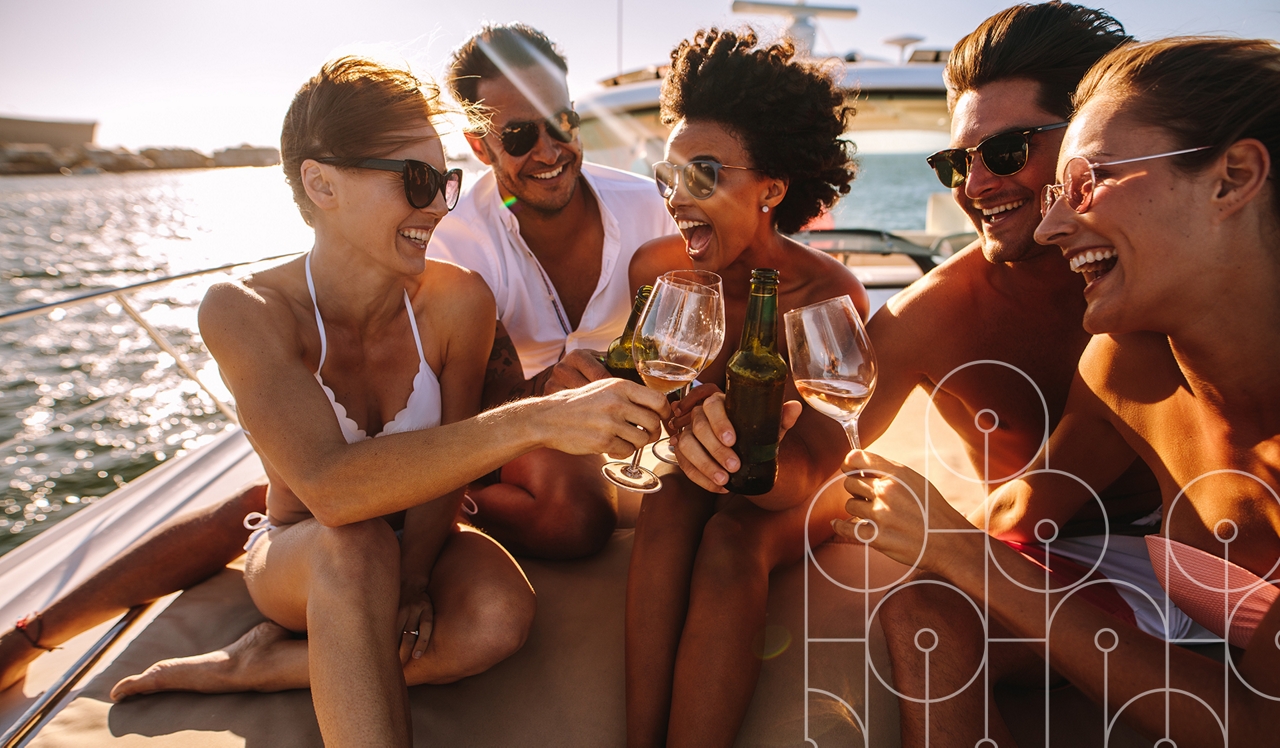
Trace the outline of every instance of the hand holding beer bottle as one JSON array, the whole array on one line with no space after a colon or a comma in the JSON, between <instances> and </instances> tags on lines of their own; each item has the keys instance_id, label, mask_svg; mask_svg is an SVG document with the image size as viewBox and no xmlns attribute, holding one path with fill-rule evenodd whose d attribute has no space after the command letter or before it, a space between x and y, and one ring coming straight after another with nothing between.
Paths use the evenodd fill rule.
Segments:
<instances>
[{"instance_id":1,"label":"hand holding beer bottle","mask_svg":"<svg viewBox=\"0 0 1280 748\"><path fill-rule=\"evenodd\" d=\"M748 496L758 496L771 492L777 473L777 455L782 436L795 422L801 409L799 402L783 403L788 370L777 349L778 272L771 269L753 270L749 299L739 348L726 365L726 393L709 395L695 410L687 430L693 438L682 437L679 448L682 470L693 482L707 490L720 493L731 491Z\"/></svg>"}]
</instances>

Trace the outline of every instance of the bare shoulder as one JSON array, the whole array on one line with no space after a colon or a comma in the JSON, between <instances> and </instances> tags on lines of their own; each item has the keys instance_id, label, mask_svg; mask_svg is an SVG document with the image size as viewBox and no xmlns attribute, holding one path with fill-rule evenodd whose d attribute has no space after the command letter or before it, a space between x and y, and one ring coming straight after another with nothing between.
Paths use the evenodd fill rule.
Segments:
<instances>
[{"instance_id":1,"label":"bare shoulder","mask_svg":"<svg viewBox=\"0 0 1280 748\"><path fill-rule=\"evenodd\" d=\"M239 350L259 350L263 343L278 350L281 345L291 350L301 350L297 319L300 306L296 287L294 261L233 281L217 283L207 291L199 307L198 322L201 334L214 357L225 356Z\"/></svg>"},{"instance_id":2,"label":"bare shoulder","mask_svg":"<svg viewBox=\"0 0 1280 748\"><path fill-rule=\"evenodd\" d=\"M970 303L975 294L975 290L986 282L991 266L983 256L979 244L975 242L953 255L940 265L909 285L886 304L896 315L926 316L936 318L939 314L958 310Z\"/></svg>"},{"instance_id":3,"label":"bare shoulder","mask_svg":"<svg viewBox=\"0 0 1280 748\"><path fill-rule=\"evenodd\" d=\"M496 316L496 308L493 293L484 279L479 273L448 261L428 258L425 271L422 275L416 302L421 302L429 311L442 313L461 319L478 318L489 324ZM423 308L419 303L415 303L415 307Z\"/></svg>"},{"instance_id":4,"label":"bare shoulder","mask_svg":"<svg viewBox=\"0 0 1280 748\"><path fill-rule=\"evenodd\" d=\"M849 295L863 319L867 319L870 303L865 288L849 268L831 255L791 240L791 249L799 260L795 266L801 276L801 292L792 308L823 301L845 295Z\"/></svg>"},{"instance_id":5,"label":"bare shoulder","mask_svg":"<svg viewBox=\"0 0 1280 748\"><path fill-rule=\"evenodd\" d=\"M1152 332L1137 332L1113 335L1107 334L1093 335L1080 360L1078 371L1083 383L1102 399L1110 402L1127 401L1157 401L1185 382L1170 348L1167 336Z\"/></svg>"},{"instance_id":6,"label":"bare shoulder","mask_svg":"<svg viewBox=\"0 0 1280 748\"><path fill-rule=\"evenodd\" d=\"M493 329L493 321L499 316L489 285L479 273L444 260L434 260L429 257L413 302L413 309L419 310L419 315L429 320L430 328L450 330L454 333L469 333L482 327Z\"/></svg>"},{"instance_id":7,"label":"bare shoulder","mask_svg":"<svg viewBox=\"0 0 1280 748\"><path fill-rule=\"evenodd\" d=\"M680 235L676 234L651 240L640 246L633 255L629 268L629 283L632 291L645 284L652 284L658 276L674 269L689 269L694 266L686 253L684 239Z\"/></svg>"}]
</instances>

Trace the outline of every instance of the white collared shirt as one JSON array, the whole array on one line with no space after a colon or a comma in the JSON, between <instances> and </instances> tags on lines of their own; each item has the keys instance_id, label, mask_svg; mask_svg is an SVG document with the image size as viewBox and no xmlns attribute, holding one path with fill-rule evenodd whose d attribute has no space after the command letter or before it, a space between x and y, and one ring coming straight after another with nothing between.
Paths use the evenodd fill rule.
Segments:
<instances>
[{"instance_id":1,"label":"white collared shirt","mask_svg":"<svg viewBox=\"0 0 1280 748\"><path fill-rule=\"evenodd\" d=\"M559 361L566 352L581 348L604 350L625 326L632 304L628 278L629 263L636 249L649 240L676 233L676 228L652 179L591 163L583 163L582 174L597 199L604 228L600 278L576 329L572 329L554 286L520 234L518 219L504 204L492 170L486 171L460 198L455 208L437 225L427 249L428 256L455 263L481 274L494 294L498 316L516 346L526 379Z\"/></svg>"}]
</instances>

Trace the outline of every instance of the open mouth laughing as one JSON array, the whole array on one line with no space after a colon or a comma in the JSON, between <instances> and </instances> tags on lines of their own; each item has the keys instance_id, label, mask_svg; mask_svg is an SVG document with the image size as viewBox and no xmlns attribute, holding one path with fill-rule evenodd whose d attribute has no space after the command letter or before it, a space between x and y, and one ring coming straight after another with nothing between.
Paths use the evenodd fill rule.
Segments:
<instances>
[{"instance_id":1,"label":"open mouth laughing","mask_svg":"<svg viewBox=\"0 0 1280 748\"><path fill-rule=\"evenodd\" d=\"M542 180L551 180L561 175L565 169L565 165L562 164L550 170L538 173L533 173L529 175L532 178Z\"/></svg>"},{"instance_id":2,"label":"open mouth laughing","mask_svg":"<svg viewBox=\"0 0 1280 748\"><path fill-rule=\"evenodd\" d=\"M988 207L984 207L980 208L983 218L983 222L992 224L997 223L1005 218L1005 214L1020 208L1030 201L1026 199L1020 199Z\"/></svg>"},{"instance_id":3,"label":"open mouth laughing","mask_svg":"<svg viewBox=\"0 0 1280 748\"><path fill-rule=\"evenodd\" d=\"M1083 274L1087 283L1091 283L1106 274L1116 266L1117 260L1116 252L1112 250L1088 250L1074 255L1069 258L1070 267L1072 271Z\"/></svg>"},{"instance_id":4,"label":"open mouth laughing","mask_svg":"<svg viewBox=\"0 0 1280 748\"><path fill-rule=\"evenodd\" d=\"M692 258L697 258L704 253L712 237L712 227L706 222L688 219L676 219L677 226L686 243L688 255Z\"/></svg>"},{"instance_id":5,"label":"open mouth laughing","mask_svg":"<svg viewBox=\"0 0 1280 748\"><path fill-rule=\"evenodd\" d=\"M425 249L432 232L427 230L412 228L399 230L399 235L407 239L412 242L420 248Z\"/></svg>"}]
</instances>

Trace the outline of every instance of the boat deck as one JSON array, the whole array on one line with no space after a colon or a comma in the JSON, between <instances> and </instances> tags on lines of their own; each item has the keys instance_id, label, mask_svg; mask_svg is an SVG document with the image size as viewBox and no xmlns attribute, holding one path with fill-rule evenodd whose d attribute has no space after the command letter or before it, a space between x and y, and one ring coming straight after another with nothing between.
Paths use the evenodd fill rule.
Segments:
<instances>
[{"instance_id":1,"label":"boat deck","mask_svg":"<svg viewBox=\"0 0 1280 748\"><path fill-rule=\"evenodd\" d=\"M415 736L418 744L494 746L595 746L624 744L623 619L624 589L633 531L625 528L594 558L571 562L520 560L538 595L538 613L529 640L520 652L483 674L447 686L418 686L410 690ZM229 644L262 619L249 598L236 563L192 590L164 599L116 643L28 744L34 746L192 746L214 748L319 745L320 737L308 692L150 695L114 705L105 696L114 682L163 658L196 654ZM833 584L822 572L846 586L861 586L867 557L873 584L892 582L906 570L859 546L829 543L816 549L811 561L779 570L772 577L760 680L737 746L801 746L807 736L819 745L861 745L864 721L873 746L898 745L897 703L864 665L866 606L876 600ZM62 590L96 568L92 561L125 539L98 542L100 537L148 528L168 514L216 501L260 474L261 467L242 436L235 434L185 459L205 461L200 470L169 465L126 487L118 507L105 507L66 529L55 550L34 549L27 558L1 559L0 577L64 557L67 543L80 543L86 550L63 563ZM958 437L927 412L927 397L917 391L876 450L925 472L954 503L969 507L982 496L979 486L964 477L968 462ZM34 662L28 679L0 695L0 725L10 724L66 667L110 626L109 622ZM1072 745L1100 744L1101 712L1070 690L1054 694L1054 737ZM16 595L0 616L41 607L55 595L51 591ZM198 475L181 507L160 508L169 483ZM890 677L877 626L870 626L873 658L883 678ZM1110 745L1150 745L1114 733ZM930 420L931 460L925 460L925 418ZM623 505L623 525L634 519L636 502ZM1025 731L1035 745L1044 728L1028 724ZM1079 732L1090 724L1093 733L1064 736L1063 729ZM1036 714L1042 694L1025 711Z\"/></svg>"}]
</instances>

